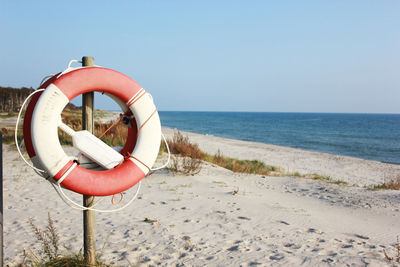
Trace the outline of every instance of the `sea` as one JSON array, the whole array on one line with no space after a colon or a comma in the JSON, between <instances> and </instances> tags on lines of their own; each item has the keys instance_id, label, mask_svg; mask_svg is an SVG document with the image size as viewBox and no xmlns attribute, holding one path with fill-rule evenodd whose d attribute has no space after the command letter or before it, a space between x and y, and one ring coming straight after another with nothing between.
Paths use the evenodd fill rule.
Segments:
<instances>
[{"instance_id":1,"label":"sea","mask_svg":"<svg viewBox=\"0 0 400 267\"><path fill-rule=\"evenodd\" d=\"M258 142L308 150L348 156L394 164L400 164L400 114L345 114L323 113L286 113L264 112L194 112L172 111L159 111L162 126L202 134L248 141Z\"/></svg>"}]
</instances>

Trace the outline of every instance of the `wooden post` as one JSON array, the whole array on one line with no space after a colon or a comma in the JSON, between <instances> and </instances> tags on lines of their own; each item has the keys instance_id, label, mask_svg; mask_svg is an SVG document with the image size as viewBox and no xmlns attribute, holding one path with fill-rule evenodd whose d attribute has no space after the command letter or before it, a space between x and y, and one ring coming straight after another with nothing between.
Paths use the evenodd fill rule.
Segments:
<instances>
[{"instance_id":1,"label":"wooden post","mask_svg":"<svg viewBox=\"0 0 400 267\"><path fill-rule=\"evenodd\" d=\"M84 254L85 262L86 266L95 266L96 262L95 230L95 212L91 210L83 210L83 224L84 246ZM94 92L90 92L82 95L82 128L92 133L94 132L94 121L93 117L94 105ZM83 195L83 207L92 207L94 203L94 196L89 196ZM82 57L82 66L94 66L94 57Z\"/></svg>"}]
</instances>

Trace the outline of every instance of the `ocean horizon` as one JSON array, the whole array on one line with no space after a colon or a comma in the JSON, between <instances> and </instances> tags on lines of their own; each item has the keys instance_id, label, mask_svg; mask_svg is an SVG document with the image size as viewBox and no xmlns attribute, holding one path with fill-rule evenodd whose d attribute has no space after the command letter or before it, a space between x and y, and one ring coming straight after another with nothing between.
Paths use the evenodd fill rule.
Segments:
<instances>
[{"instance_id":1,"label":"ocean horizon","mask_svg":"<svg viewBox=\"0 0 400 267\"><path fill-rule=\"evenodd\" d=\"M221 137L276 145L347 156L395 164L400 164L400 114L378 113L323 113L301 112L227 112L205 111L159 111L162 126L180 130Z\"/></svg>"}]
</instances>

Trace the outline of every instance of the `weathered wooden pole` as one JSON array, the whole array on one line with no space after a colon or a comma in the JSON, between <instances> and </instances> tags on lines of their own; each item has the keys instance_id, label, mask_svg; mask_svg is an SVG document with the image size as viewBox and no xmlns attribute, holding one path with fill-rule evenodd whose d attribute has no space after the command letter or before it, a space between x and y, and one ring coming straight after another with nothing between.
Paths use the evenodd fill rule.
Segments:
<instances>
[{"instance_id":1,"label":"weathered wooden pole","mask_svg":"<svg viewBox=\"0 0 400 267\"><path fill-rule=\"evenodd\" d=\"M95 212L91 210L83 210L83 224L84 246L84 254L85 262L86 266L95 266L96 262L95 230ZM82 97L82 128L92 133L94 132L94 121L93 117L94 107L94 92L90 92L88 93L84 93ZM92 207L94 203L94 196L83 195L83 207ZM94 58L85 56L82 59L82 66L87 67L94 66Z\"/></svg>"}]
</instances>

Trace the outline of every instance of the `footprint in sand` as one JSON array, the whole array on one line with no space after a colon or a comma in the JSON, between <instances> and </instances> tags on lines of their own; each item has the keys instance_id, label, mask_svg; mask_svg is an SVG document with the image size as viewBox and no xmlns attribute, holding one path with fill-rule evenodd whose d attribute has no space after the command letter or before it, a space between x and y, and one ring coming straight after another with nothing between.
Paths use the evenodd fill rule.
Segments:
<instances>
[{"instance_id":1,"label":"footprint in sand","mask_svg":"<svg viewBox=\"0 0 400 267\"><path fill-rule=\"evenodd\" d=\"M231 252L238 251L239 249L239 245L234 245L236 246L233 246L227 249L227 250Z\"/></svg>"},{"instance_id":2,"label":"footprint in sand","mask_svg":"<svg viewBox=\"0 0 400 267\"><path fill-rule=\"evenodd\" d=\"M284 259L284 255L283 255L279 253L275 254L269 257L270 260L280 261L280 260Z\"/></svg>"},{"instance_id":3,"label":"footprint in sand","mask_svg":"<svg viewBox=\"0 0 400 267\"><path fill-rule=\"evenodd\" d=\"M339 247L343 248L353 248L353 245L351 244L345 244Z\"/></svg>"},{"instance_id":4,"label":"footprint in sand","mask_svg":"<svg viewBox=\"0 0 400 267\"><path fill-rule=\"evenodd\" d=\"M357 238L364 239L364 240L368 240L369 238L369 237L357 234L353 235Z\"/></svg>"},{"instance_id":5,"label":"footprint in sand","mask_svg":"<svg viewBox=\"0 0 400 267\"><path fill-rule=\"evenodd\" d=\"M284 244L284 247L292 249L296 249L296 250L301 248L301 245L296 244L292 243L288 243Z\"/></svg>"}]
</instances>

